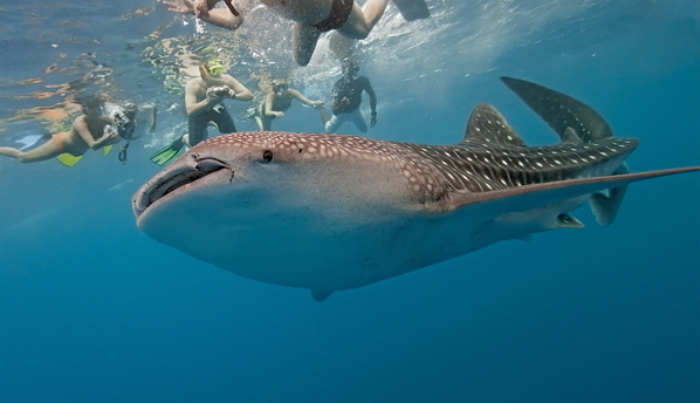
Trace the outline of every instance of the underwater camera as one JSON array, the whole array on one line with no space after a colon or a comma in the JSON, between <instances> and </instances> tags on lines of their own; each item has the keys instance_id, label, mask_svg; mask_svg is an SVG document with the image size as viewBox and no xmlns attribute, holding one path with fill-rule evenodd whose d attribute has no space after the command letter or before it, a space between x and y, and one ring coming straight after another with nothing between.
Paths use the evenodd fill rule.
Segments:
<instances>
[{"instance_id":1,"label":"underwater camera","mask_svg":"<svg viewBox=\"0 0 700 403\"><path fill-rule=\"evenodd\" d=\"M125 104L123 108L119 107L115 108L116 110L112 113L116 126L116 128L120 136L126 140L131 140L135 129L135 121L128 115L135 116L137 108L135 104Z\"/></svg>"},{"instance_id":2,"label":"underwater camera","mask_svg":"<svg viewBox=\"0 0 700 403\"><path fill-rule=\"evenodd\" d=\"M217 96L218 97L224 97L228 96L229 92L229 91L228 87L224 86L220 86L216 87L213 87L212 90L213 94Z\"/></svg>"}]
</instances>

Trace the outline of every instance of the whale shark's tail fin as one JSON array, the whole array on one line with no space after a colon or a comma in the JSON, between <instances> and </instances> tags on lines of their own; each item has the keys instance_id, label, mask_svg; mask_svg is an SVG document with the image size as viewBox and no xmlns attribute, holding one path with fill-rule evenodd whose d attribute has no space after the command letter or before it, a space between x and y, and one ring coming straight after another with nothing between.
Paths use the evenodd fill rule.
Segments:
<instances>
[{"instance_id":1,"label":"whale shark's tail fin","mask_svg":"<svg viewBox=\"0 0 700 403\"><path fill-rule=\"evenodd\" d=\"M601 115L588 105L567 95L543 86L523 80L507 77L500 77L503 83L507 86L517 95L553 129L561 139L565 139L567 128L571 128L584 143L590 143L606 138L613 137L612 131Z\"/></svg>"},{"instance_id":2,"label":"whale shark's tail fin","mask_svg":"<svg viewBox=\"0 0 700 403\"><path fill-rule=\"evenodd\" d=\"M571 142L594 143L603 139L613 137L612 130L602 116L592 108L579 100L552 89L523 80L507 77L499 78L552 128L563 142ZM597 221L601 225L608 225L613 222L626 192L626 185L609 189L605 192L593 193L589 199L590 204ZM629 172L627 167L623 162L611 175L625 174Z\"/></svg>"}]
</instances>

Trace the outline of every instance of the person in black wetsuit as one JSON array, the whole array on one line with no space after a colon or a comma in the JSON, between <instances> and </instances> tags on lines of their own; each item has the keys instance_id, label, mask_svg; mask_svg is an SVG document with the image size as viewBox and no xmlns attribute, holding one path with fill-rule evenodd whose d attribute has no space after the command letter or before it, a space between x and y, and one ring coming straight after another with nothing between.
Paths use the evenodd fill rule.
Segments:
<instances>
[{"instance_id":1,"label":"person in black wetsuit","mask_svg":"<svg viewBox=\"0 0 700 403\"><path fill-rule=\"evenodd\" d=\"M286 110L290 108L293 99L296 99L305 104L321 110L323 103L322 101L311 101L298 91L294 89L289 88L286 80L281 79L277 79L272 82L271 89L256 110L255 119L258 126L261 131L267 131L271 129L272 120L278 117L283 117Z\"/></svg>"},{"instance_id":2,"label":"person in black wetsuit","mask_svg":"<svg viewBox=\"0 0 700 403\"><path fill-rule=\"evenodd\" d=\"M357 76L359 69L358 63L351 59L345 59L342 68L343 74L343 78L336 82L331 91L332 99L333 117L326 119L325 126L325 130L329 133L334 132L345 122L352 121L359 130L363 133L367 132L367 124L363 113L360 108L363 90L369 95L371 112L370 127L375 127L377 120L377 114L376 110L377 102L376 95L368 78L364 76Z\"/></svg>"},{"instance_id":3,"label":"person in black wetsuit","mask_svg":"<svg viewBox=\"0 0 700 403\"><path fill-rule=\"evenodd\" d=\"M189 81L185 88L185 106L189 121L188 132L170 145L154 154L150 159L158 165L163 165L177 156L183 146L192 147L207 138L207 127L210 121L216 124L220 133L229 133L237 131L235 125L230 115L223 104L224 99L232 99L248 101L253 98L252 92L231 76L224 73L225 69L221 61L213 60L205 62L200 65L200 76Z\"/></svg>"},{"instance_id":4,"label":"person in black wetsuit","mask_svg":"<svg viewBox=\"0 0 700 403\"><path fill-rule=\"evenodd\" d=\"M354 0L259 0L266 6L271 8L282 16L295 22L293 35L294 57L299 65L304 66L308 64L314 52L317 41L321 34L335 29L345 37L353 39L365 39L384 13L389 0L368 0L362 9ZM185 14L192 14L214 25L231 30L237 29L243 21L243 17L237 10L243 11L230 0L224 0L229 8L213 8L220 0L166 0L162 3L169 7L169 11ZM429 17L429 12L424 0L393 0L406 20L410 21Z\"/></svg>"}]
</instances>

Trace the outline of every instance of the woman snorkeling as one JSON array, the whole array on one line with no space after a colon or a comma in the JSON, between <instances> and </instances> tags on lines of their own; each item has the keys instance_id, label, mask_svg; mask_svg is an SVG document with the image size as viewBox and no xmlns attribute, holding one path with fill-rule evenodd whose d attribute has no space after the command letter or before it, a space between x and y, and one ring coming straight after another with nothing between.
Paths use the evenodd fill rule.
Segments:
<instances>
[{"instance_id":1,"label":"woman snorkeling","mask_svg":"<svg viewBox=\"0 0 700 403\"><path fill-rule=\"evenodd\" d=\"M290 89L286 80L280 79L272 80L272 87L263 101L256 110L255 119L260 131L269 131L271 128L271 123L274 118L285 116L283 111L288 110L294 97L305 104L318 109L322 108L323 101L312 101L307 98L298 91L294 89Z\"/></svg>"},{"instance_id":2,"label":"woman snorkeling","mask_svg":"<svg viewBox=\"0 0 700 403\"><path fill-rule=\"evenodd\" d=\"M135 117L138 109L136 105L128 103L122 106L105 102L101 97L93 96L84 101L78 101L81 105L83 114L74 119L69 131L54 134L50 140L36 148L25 152L11 147L0 147L0 154L14 158L24 163L37 162L53 158L65 153L77 157L81 156L89 149L97 150L108 145L117 143L121 137L129 139L135 128Z\"/></svg>"}]
</instances>

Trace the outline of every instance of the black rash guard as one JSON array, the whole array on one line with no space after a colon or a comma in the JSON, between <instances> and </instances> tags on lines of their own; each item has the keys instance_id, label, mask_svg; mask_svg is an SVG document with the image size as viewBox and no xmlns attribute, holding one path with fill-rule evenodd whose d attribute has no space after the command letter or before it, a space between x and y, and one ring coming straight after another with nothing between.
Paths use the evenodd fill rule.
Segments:
<instances>
[{"instance_id":1,"label":"black rash guard","mask_svg":"<svg viewBox=\"0 0 700 403\"><path fill-rule=\"evenodd\" d=\"M361 103L363 90L370 94L374 93L368 78L364 76L359 76L358 78L350 81L349 82L342 78L334 84L331 93L333 100L333 111L334 115L338 115L342 113L350 113L358 109ZM341 105L340 101L346 97L350 100L349 104Z\"/></svg>"}]
</instances>

